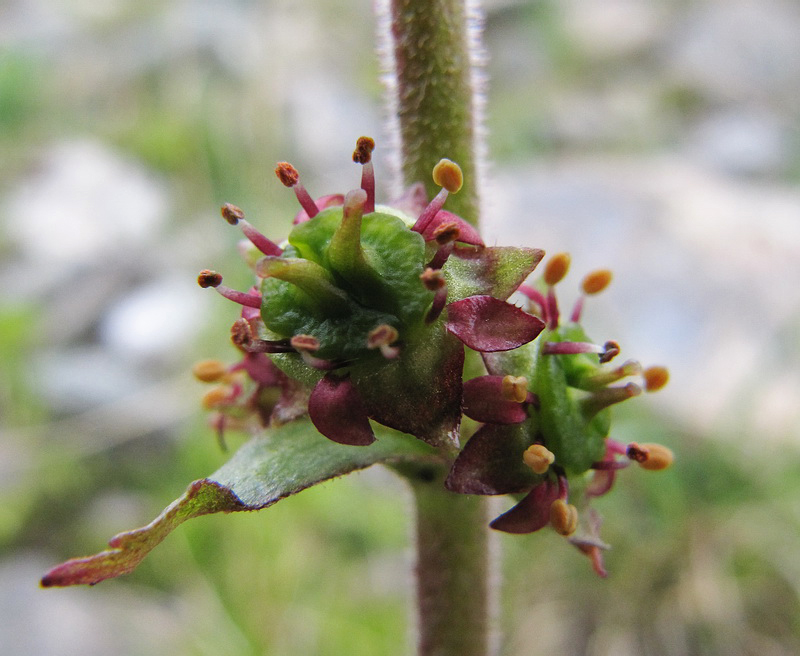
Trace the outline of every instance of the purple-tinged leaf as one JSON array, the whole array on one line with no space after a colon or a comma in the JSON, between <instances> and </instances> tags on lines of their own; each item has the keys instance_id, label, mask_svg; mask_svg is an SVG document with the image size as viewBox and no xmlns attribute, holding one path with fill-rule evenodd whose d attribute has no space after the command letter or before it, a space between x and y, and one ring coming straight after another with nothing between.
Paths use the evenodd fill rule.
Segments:
<instances>
[{"instance_id":1,"label":"purple-tinged leaf","mask_svg":"<svg viewBox=\"0 0 800 656\"><path fill-rule=\"evenodd\" d=\"M367 446L376 440L368 419L367 412L359 394L349 377L339 377L333 374L327 374L314 388L309 399L308 410L311 420L318 431L336 443L355 446Z\"/></svg>"},{"instance_id":2,"label":"purple-tinged leaf","mask_svg":"<svg viewBox=\"0 0 800 656\"><path fill-rule=\"evenodd\" d=\"M518 503L509 510L498 517L489 524L491 528L512 534L523 534L537 531L549 524L550 506L559 496L559 486L556 481L548 479L535 487Z\"/></svg>"},{"instance_id":3,"label":"purple-tinged leaf","mask_svg":"<svg viewBox=\"0 0 800 656\"><path fill-rule=\"evenodd\" d=\"M544 328L545 324L539 319L506 302L486 295L470 297L447 305L447 329L473 350L487 352L504 351L516 348L533 340Z\"/></svg>"},{"instance_id":4,"label":"purple-tinged leaf","mask_svg":"<svg viewBox=\"0 0 800 656\"><path fill-rule=\"evenodd\" d=\"M380 439L369 447L354 449L337 444L320 436L308 421L299 420L269 431L266 437L255 438L246 444L224 465L210 477L193 482L182 496L165 509L156 519L145 527L119 534L109 541L110 549L89 557L73 559L55 567L42 578L43 587L92 584L131 572L151 550L164 540L170 532L186 520L211 513L259 510L320 482L380 463L436 460L436 452L420 441L379 426Z\"/></svg>"},{"instance_id":5,"label":"purple-tinged leaf","mask_svg":"<svg viewBox=\"0 0 800 656\"><path fill-rule=\"evenodd\" d=\"M536 475L523 463L523 453L531 442L527 425L507 425L485 424L469 440L456 459L445 483L447 489L457 493L468 494L495 495L521 492L530 489L541 477Z\"/></svg>"},{"instance_id":6,"label":"purple-tinged leaf","mask_svg":"<svg viewBox=\"0 0 800 656\"><path fill-rule=\"evenodd\" d=\"M421 233L426 242L436 239L435 233L436 229L442 225L455 223L458 227L460 235L455 241L477 246L484 246L484 242L476 228L456 215L445 210L440 210Z\"/></svg>"},{"instance_id":7,"label":"purple-tinged leaf","mask_svg":"<svg viewBox=\"0 0 800 656\"><path fill-rule=\"evenodd\" d=\"M46 587L86 584L93 585L106 579L129 573L135 569L145 556L175 528L188 519L216 512L230 512L245 509L244 505L231 490L207 479L192 482L184 495L172 503L152 522L145 527L118 534L109 541L110 549L89 557L72 559L50 570L41 580L41 586Z\"/></svg>"},{"instance_id":8,"label":"purple-tinged leaf","mask_svg":"<svg viewBox=\"0 0 800 656\"><path fill-rule=\"evenodd\" d=\"M525 421L528 416L524 404L504 399L502 394L503 376L480 376L464 382L463 401L463 412L469 417L480 422L504 424L513 424Z\"/></svg>"},{"instance_id":9,"label":"purple-tinged leaf","mask_svg":"<svg viewBox=\"0 0 800 656\"><path fill-rule=\"evenodd\" d=\"M457 246L443 269L446 275L450 301L455 301L478 295L490 295L505 301L531 273L544 256L544 251L538 249L511 247L485 247Z\"/></svg>"}]
</instances>

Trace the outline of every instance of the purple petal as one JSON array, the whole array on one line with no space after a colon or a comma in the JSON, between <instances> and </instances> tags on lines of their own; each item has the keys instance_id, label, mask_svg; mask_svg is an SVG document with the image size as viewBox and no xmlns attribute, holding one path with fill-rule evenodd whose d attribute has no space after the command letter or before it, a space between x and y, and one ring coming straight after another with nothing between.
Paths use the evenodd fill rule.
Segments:
<instances>
[{"instance_id":1,"label":"purple petal","mask_svg":"<svg viewBox=\"0 0 800 656\"><path fill-rule=\"evenodd\" d=\"M508 511L498 517L490 523L491 528L509 533L520 534L535 532L548 524L550 515L550 506L559 496L559 486L557 482L548 479L533 488L530 493Z\"/></svg>"},{"instance_id":2,"label":"purple petal","mask_svg":"<svg viewBox=\"0 0 800 656\"><path fill-rule=\"evenodd\" d=\"M441 225L449 223L454 223L458 225L460 235L456 241L478 246L484 246L484 243L475 227L465 221L456 215L445 210L440 210L421 233L426 242L435 239L434 232Z\"/></svg>"},{"instance_id":3,"label":"purple petal","mask_svg":"<svg viewBox=\"0 0 800 656\"><path fill-rule=\"evenodd\" d=\"M507 425L485 424L473 435L459 454L444 484L450 491L465 494L495 495L521 492L529 489L540 479L524 464L522 456L524 451L530 444L530 437L522 425Z\"/></svg>"},{"instance_id":4,"label":"purple petal","mask_svg":"<svg viewBox=\"0 0 800 656\"><path fill-rule=\"evenodd\" d=\"M311 394L308 405L309 416L317 430L331 440L346 445L367 446L376 440L369 423L367 413L361 398L349 377L343 378L328 374L317 384Z\"/></svg>"},{"instance_id":5,"label":"purple petal","mask_svg":"<svg viewBox=\"0 0 800 656\"><path fill-rule=\"evenodd\" d=\"M511 350L535 339L545 326L543 321L506 302L490 296L481 295L466 298L448 305L447 329L469 347L477 351L491 352Z\"/></svg>"},{"instance_id":6,"label":"purple petal","mask_svg":"<svg viewBox=\"0 0 800 656\"><path fill-rule=\"evenodd\" d=\"M465 382L463 393L463 412L469 417L480 422L503 424L513 424L527 420L527 413L523 404L504 399L502 395L502 386L503 376L481 376Z\"/></svg>"}]
</instances>

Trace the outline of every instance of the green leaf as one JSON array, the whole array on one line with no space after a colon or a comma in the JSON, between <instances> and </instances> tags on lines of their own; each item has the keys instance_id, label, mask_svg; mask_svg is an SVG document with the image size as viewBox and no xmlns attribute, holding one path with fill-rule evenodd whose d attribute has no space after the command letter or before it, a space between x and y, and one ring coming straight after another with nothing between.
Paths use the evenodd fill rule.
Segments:
<instances>
[{"instance_id":1,"label":"green leaf","mask_svg":"<svg viewBox=\"0 0 800 656\"><path fill-rule=\"evenodd\" d=\"M320 435L308 420L299 420L269 431L266 436L256 438L247 443L224 465L211 476L191 483L186 492L145 527L118 534L109 541L109 549L88 557L72 559L55 567L42 578L41 585L47 587L95 583L133 571L148 553L167 537L169 533L186 520L211 513L259 510L320 482L380 463L435 460L436 455L433 449L417 439L380 426L374 426L378 441L367 447L354 447L339 445Z\"/></svg>"},{"instance_id":2,"label":"green leaf","mask_svg":"<svg viewBox=\"0 0 800 656\"><path fill-rule=\"evenodd\" d=\"M453 255L448 260L444 268L448 289L448 301L452 302L476 295L490 295L505 301L528 276L535 268L544 256L544 251L532 248L504 247L457 247Z\"/></svg>"}]
</instances>

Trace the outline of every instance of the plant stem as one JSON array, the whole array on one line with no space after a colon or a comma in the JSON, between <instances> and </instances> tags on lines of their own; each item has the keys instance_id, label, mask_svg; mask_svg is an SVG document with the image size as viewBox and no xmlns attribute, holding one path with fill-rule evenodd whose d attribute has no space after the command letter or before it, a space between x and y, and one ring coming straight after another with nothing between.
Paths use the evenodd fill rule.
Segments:
<instances>
[{"instance_id":1,"label":"plant stem","mask_svg":"<svg viewBox=\"0 0 800 656\"><path fill-rule=\"evenodd\" d=\"M423 470L414 475L404 472L411 483L416 506L418 637L418 656L485 656L488 652L489 631L488 584L489 567L486 498L454 494L444 489L444 471Z\"/></svg>"},{"instance_id":2,"label":"plant stem","mask_svg":"<svg viewBox=\"0 0 800 656\"><path fill-rule=\"evenodd\" d=\"M472 25L465 0L382 0L385 7L384 48L390 59L389 72L393 76L394 108L399 131L402 178L405 186L422 180L430 198L439 190L430 177L435 164L444 157L459 163L464 175L464 185L458 194L449 196L446 207L474 225L479 223L477 117L479 106L475 70L478 25ZM487 505L485 498L450 493L443 485L448 468L420 469L395 467L410 481L416 503L417 581L419 656L485 656L489 649L489 575Z\"/></svg>"},{"instance_id":3,"label":"plant stem","mask_svg":"<svg viewBox=\"0 0 800 656\"><path fill-rule=\"evenodd\" d=\"M472 51L476 47L471 40L477 40L477 26L470 26L464 0L389 0L390 42L387 46L391 51L396 87L395 107L399 124L403 179L406 185L419 181L424 182L430 198L439 190L431 179L432 168L442 157L458 162L464 174L464 185L458 195L448 199L448 209L473 224L478 225L479 207L476 141L478 95L475 91Z\"/></svg>"}]
</instances>

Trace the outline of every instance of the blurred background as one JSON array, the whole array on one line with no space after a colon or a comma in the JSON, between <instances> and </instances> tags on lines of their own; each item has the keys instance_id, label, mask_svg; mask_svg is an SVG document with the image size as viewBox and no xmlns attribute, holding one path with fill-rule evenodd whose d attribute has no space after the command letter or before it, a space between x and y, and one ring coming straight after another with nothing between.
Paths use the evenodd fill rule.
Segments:
<instances>
[{"instance_id":1,"label":"blurred background","mask_svg":"<svg viewBox=\"0 0 800 656\"><path fill-rule=\"evenodd\" d=\"M198 518L180 527L130 576L92 588L40 591L37 579L64 558L97 552L114 533L147 523L194 479L205 477L225 461L197 401L205 390L190 377L191 363L206 356L234 360L226 331L236 315L232 305L195 285L197 270L214 267L237 289L251 284L235 250L239 234L218 217L225 200L243 207L251 221L276 240L285 235L297 204L271 173L277 160L294 162L313 196L356 187L361 173L349 158L358 135L374 135L380 199L393 192L371 2L336 0L3 0L0 11L0 354L0 652L11 655L412 654L409 503L401 483L379 467L314 488L260 513ZM610 290L587 304L585 323L596 340L619 340L625 356L671 367L672 381L664 391L618 408L613 436L622 441L661 441L676 450L677 463L669 472L624 471L614 492L597 503L605 518L609 580L597 580L583 557L552 533L495 537L505 573L501 596L502 655L800 654L800 138L800 6L791 0L494 0L486 3L488 153L491 161L485 192L487 241L572 252L573 272L561 286L567 298L587 270L611 266L616 278ZM246 437L229 434L231 449Z\"/></svg>"}]
</instances>

